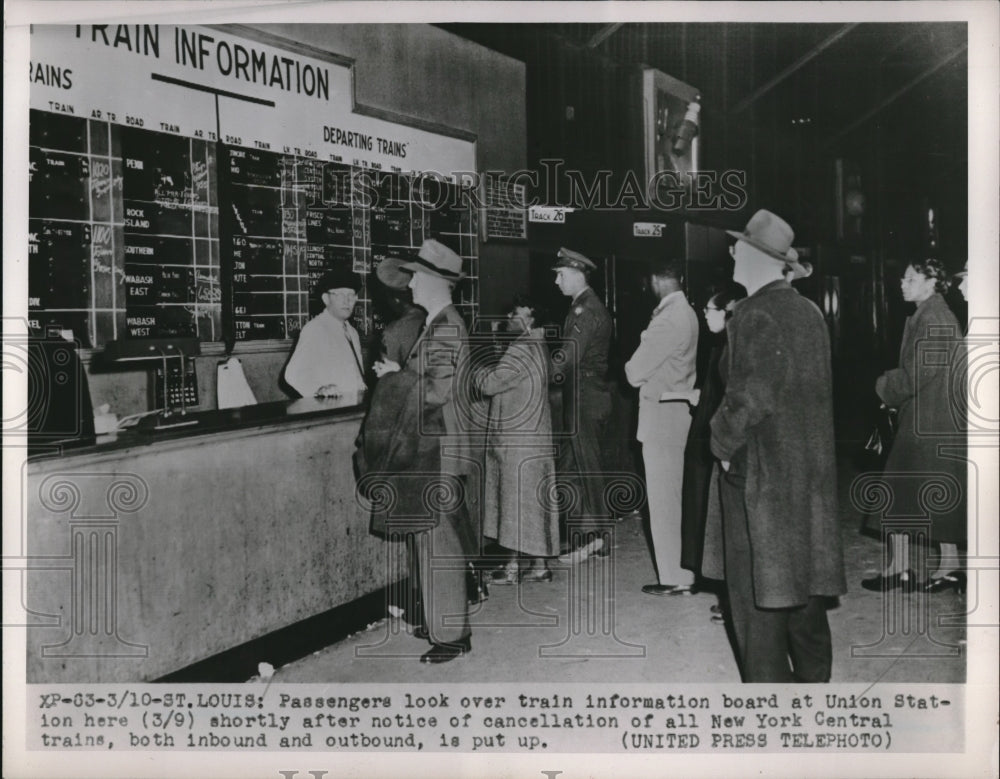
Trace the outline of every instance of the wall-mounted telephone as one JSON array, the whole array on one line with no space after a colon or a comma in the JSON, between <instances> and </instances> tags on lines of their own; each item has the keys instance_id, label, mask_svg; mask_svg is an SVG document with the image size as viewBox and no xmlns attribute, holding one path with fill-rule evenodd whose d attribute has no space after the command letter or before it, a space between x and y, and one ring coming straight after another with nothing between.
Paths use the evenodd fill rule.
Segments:
<instances>
[{"instance_id":1,"label":"wall-mounted telephone","mask_svg":"<svg viewBox=\"0 0 1000 779\"><path fill-rule=\"evenodd\" d=\"M165 388L163 363L157 364L154 370L154 387L153 408L161 409L166 408L173 409L186 408L199 405L196 368L194 360L184 360L184 372L182 376L181 359L167 359L167 365L168 375Z\"/></svg>"}]
</instances>

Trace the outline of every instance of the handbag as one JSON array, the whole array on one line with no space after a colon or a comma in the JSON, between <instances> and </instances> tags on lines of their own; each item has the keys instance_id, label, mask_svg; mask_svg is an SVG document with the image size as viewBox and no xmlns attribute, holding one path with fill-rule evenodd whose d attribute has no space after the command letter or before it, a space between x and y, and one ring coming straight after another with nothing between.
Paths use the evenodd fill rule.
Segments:
<instances>
[{"instance_id":1,"label":"handbag","mask_svg":"<svg viewBox=\"0 0 1000 779\"><path fill-rule=\"evenodd\" d=\"M863 451L867 459L875 461L879 464L884 464L892 445L896 430L896 411L883 403L879 408L876 424L864 444Z\"/></svg>"}]
</instances>

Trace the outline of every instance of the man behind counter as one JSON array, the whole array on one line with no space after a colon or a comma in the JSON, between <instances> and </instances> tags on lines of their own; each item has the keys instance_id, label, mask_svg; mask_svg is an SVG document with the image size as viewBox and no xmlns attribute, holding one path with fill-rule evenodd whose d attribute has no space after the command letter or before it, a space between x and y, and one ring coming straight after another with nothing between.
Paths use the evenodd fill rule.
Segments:
<instances>
[{"instance_id":1,"label":"man behind counter","mask_svg":"<svg viewBox=\"0 0 1000 779\"><path fill-rule=\"evenodd\" d=\"M360 395L366 388L364 380L359 335L349 321L357 302L357 293L361 286L361 277L345 267L325 273L314 287L314 293L320 296L325 309L302 328L294 351L284 371L285 381L303 397L348 397L354 394Z\"/></svg>"}]
</instances>

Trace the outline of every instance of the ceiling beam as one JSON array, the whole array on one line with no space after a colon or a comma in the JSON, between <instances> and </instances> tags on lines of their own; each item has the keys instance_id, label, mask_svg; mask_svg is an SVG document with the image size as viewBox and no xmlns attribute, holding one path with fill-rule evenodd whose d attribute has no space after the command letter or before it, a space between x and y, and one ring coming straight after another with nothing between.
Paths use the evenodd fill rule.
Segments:
<instances>
[{"instance_id":1,"label":"ceiling beam","mask_svg":"<svg viewBox=\"0 0 1000 779\"><path fill-rule=\"evenodd\" d=\"M969 44L965 43L940 59L931 66L893 92L876 105L832 135L826 140L825 145L829 146L844 136L861 126L920 83L932 75L967 50Z\"/></svg>"},{"instance_id":2,"label":"ceiling beam","mask_svg":"<svg viewBox=\"0 0 1000 779\"><path fill-rule=\"evenodd\" d=\"M594 35L590 39L586 44L587 48L595 48L616 32L619 28L623 26L623 23L612 23L606 25Z\"/></svg>"},{"instance_id":3,"label":"ceiling beam","mask_svg":"<svg viewBox=\"0 0 1000 779\"><path fill-rule=\"evenodd\" d=\"M841 27L771 79L735 105L730 111L734 114L740 113L788 78L821 53L846 35L857 26L856 22Z\"/></svg>"}]
</instances>

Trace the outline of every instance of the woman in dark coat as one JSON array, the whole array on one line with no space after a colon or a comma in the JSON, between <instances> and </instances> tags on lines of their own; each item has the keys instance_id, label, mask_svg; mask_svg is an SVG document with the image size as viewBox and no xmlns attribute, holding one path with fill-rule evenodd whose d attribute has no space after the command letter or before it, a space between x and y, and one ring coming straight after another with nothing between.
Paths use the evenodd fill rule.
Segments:
<instances>
[{"instance_id":1,"label":"woman in dark coat","mask_svg":"<svg viewBox=\"0 0 1000 779\"><path fill-rule=\"evenodd\" d=\"M509 316L509 332L516 335L496 365L481 370L473 376L476 389L490 399L486 444L485 494L483 508L483 533L511 551L511 559L495 581L512 585L518 581L551 581L552 577L545 558L557 555L559 550L559 520L557 508L541 494L554 478L554 454L548 392L548 357L542 328L534 328L537 310L530 304L515 305ZM527 559L523 571L519 570L517 552Z\"/></svg>"},{"instance_id":2,"label":"woman in dark coat","mask_svg":"<svg viewBox=\"0 0 1000 779\"><path fill-rule=\"evenodd\" d=\"M387 359L403 366L419 336L427 313L421 308L413 304L408 285L412 275L400 269L403 261L396 258L386 258L376 268L376 275L386 288L383 300L393 318L384 328L381 339L381 347L382 359Z\"/></svg>"},{"instance_id":3,"label":"woman in dark coat","mask_svg":"<svg viewBox=\"0 0 1000 779\"><path fill-rule=\"evenodd\" d=\"M710 449L711 430L709 424L724 395L724 384L719 373L719 362L726 345L725 326L732 314L737 300L745 297L745 290L735 286L715 294L709 299L704 309L705 321L712 336L712 346L689 433L685 450L684 480L682 498L682 541L681 566L700 574L705 535L710 483L717 462Z\"/></svg>"},{"instance_id":4,"label":"woman in dark coat","mask_svg":"<svg viewBox=\"0 0 1000 779\"><path fill-rule=\"evenodd\" d=\"M909 264L900 283L904 300L916 304L916 310L905 323L898 367L879 376L875 391L887 406L898 409L897 431L884 470L884 479L890 490L892 515L930 518L932 539L941 545L939 569L926 580L909 568L909 534L898 531L887 536L892 556L880 575L861 581L865 589L879 591L900 588L907 593L920 588L932 593L948 589L964 590L965 581L957 549L966 543L964 428L960 413L965 399L957 399L954 392L963 390L952 380L961 375L962 329L942 296L949 287L949 274L938 260L930 259ZM917 569L925 568L923 559Z\"/></svg>"}]
</instances>

